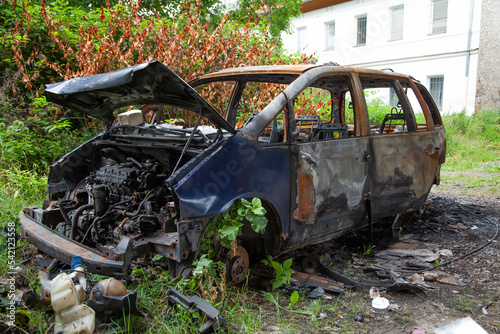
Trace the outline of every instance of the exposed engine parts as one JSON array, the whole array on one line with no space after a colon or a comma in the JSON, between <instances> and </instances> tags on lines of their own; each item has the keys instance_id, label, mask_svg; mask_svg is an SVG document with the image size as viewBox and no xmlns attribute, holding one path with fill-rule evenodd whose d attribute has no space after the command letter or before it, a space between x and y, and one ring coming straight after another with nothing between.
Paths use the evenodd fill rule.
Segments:
<instances>
[{"instance_id":1,"label":"exposed engine parts","mask_svg":"<svg viewBox=\"0 0 500 334\"><path fill-rule=\"evenodd\" d=\"M166 168L157 160L153 157L133 158L116 149L110 147L99 150L103 161L103 166L91 174L72 192L70 199L52 202L54 209L59 209L65 220L57 226L59 232L67 237L86 245L96 247L107 257L114 260L123 259L127 250L134 248L141 238L152 234L164 232L165 221L175 216L176 212L173 198L164 182L167 177ZM141 252L137 252L133 256L127 255L127 262L131 261L134 257L143 255L150 250L142 246Z\"/></svg>"}]
</instances>

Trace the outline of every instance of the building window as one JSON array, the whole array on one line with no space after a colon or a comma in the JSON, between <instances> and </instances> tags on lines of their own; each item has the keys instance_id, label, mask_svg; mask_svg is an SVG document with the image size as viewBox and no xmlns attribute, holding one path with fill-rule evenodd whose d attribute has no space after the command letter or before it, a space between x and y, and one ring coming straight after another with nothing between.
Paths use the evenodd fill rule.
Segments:
<instances>
[{"instance_id":1,"label":"building window","mask_svg":"<svg viewBox=\"0 0 500 334\"><path fill-rule=\"evenodd\" d=\"M333 50L335 45L335 22L329 22L325 24L326 32L326 50Z\"/></svg>"},{"instance_id":2,"label":"building window","mask_svg":"<svg viewBox=\"0 0 500 334\"><path fill-rule=\"evenodd\" d=\"M389 95L389 105L392 107L397 107L399 102L399 99L397 95L396 94L396 90L395 92L394 88L390 88Z\"/></svg>"},{"instance_id":3,"label":"building window","mask_svg":"<svg viewBox=\"0 0 500 334\"><path fill-rule=\"evenodd\" d=\"M432 0L432 22L431 33L435 34L436 33L445 33L447 29L447 16L448 0Z\"/></svg>"},{"instance_id":4,"label":"building window","mask_svg":"<svg viewBox=\"0 0 500 334\"><path fill-rule=\"evenodd\" d=\"M428 77L429 87L429 91L437 106L441 111L442 107L443 99L444 75L437 75L435 76L430 76Z\"/></svg>"},{"instance_id":5,"label":"building window","mask_svg":"<svg viewBox=\"0 0 500 334\"><path fill-rule=\"evenodd\" d=\"M306 27L301 27L297 29L298 43L298 49L300 53L305 53L306 43Z\"/></svg>"},{"instance_id":6,"label":"building window","mask_svg":"<svg viewBox=\"0 0 500 334\"><path fill-rule=\"evenodd\" d=\"M366 44L367 30L367 18L366 13L365 15L359 16L357 18L357 41L356 45L361 46L359 45L364 45Z\"/></svg>"},{"instance_id":7,"label":"building window","mask_svg":"<svg viewBox=\"0 0 500 334\"><path fill-rule=\"evenodd\" d=\"M390 8L391 14L391 31L390 40L399 40L403 38L403 25L404 9L404 5L401 5Z\"/></svg>"}]
</instances>

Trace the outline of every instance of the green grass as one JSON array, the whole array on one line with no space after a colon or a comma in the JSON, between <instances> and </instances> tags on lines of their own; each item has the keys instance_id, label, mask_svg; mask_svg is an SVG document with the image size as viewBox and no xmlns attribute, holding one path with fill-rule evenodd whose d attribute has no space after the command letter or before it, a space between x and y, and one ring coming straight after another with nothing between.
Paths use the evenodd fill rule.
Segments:
<instances>
[{"instance_id":1,"label":"green grass","mask_svg":"<svg viewBox=\"0 0 500 334\"><path fill-rule=\"evenodd\" d=\"M464 312L468 312L472 313L477 306L471 299L471 298L465 295L458 295L454 297L452 301L456 308Z\"/></svg>"},{"instance_id":2,"label":"green grass","mask_svg":"<svg viewBox=\"0 0 500 334\"><path fill-rule=\"evenodd\" d=\"M443 168L444 170L459 171L467 171L465 170L492 172L500 173L500 110L483 110L475 113L471 116L467 116L464 112L443 117L443 121L445 126L447 143L447 153L446 162Z\"/></svg>"}]
</instances>

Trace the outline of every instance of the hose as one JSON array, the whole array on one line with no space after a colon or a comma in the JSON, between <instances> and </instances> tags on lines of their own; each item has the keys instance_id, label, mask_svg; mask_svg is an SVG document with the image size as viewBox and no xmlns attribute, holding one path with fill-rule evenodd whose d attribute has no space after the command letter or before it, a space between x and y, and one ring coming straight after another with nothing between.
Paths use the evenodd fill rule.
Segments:
<instances>
[{"instance_id":1,"label":"hose","mask_svg":"<svg viewBox=\"0 0 500 334\"><path fill-rule=\"evenodd\" d=\"M93 208L95 206L92 204L86 204L81 206L75 211L75 212L72 217L71 226L71 231L70 238L74 240L74 239L76 232L78 220L79 216L83 213L83 211Z\"/></svg>"}]
</instances>

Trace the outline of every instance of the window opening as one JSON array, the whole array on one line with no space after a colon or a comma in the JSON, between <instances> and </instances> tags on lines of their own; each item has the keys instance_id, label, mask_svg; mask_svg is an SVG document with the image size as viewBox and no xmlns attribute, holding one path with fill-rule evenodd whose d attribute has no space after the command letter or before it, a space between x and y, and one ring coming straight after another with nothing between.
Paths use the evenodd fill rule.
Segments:
<instances>
[{"instance_id":1,"label":"window opening","mask_svg":"<svg viewBox=\"0 0 500 334\"><path fill-rule=\"evenodd\" d=\"M427 131L427 121L423 112L422 106L420 104L414 92L411 88L407 87L406 90L406 94L407 96L413 111L417 127L417 131Z\"/></svg>"},{"instance_id":2,"label":"window opening","mask_svg":"<svg viewBox=\"0 0 500 334\"><path fill-rule=\"evenodd\" d=\"M357 17L357 46L361 46L366 44L367 30L367 16L365 15L363 16Z\"/></svg>"},{"instance_id":3,"label":"window opening","mask_svg":"<svg viewBox=\"0 0 500 334\"><path fill-rule=\"evenodd\" d=\"M395 133L408 131L407 117L406 112L410 116L411 110L403 110L404 103L399 102L400 97L395 93L396 81L393 79L366 77L361 77L365 98L370 126L370 134L373 135ZM410 107L407 102L402 101L406 103L406 108L409 109ZM400 95L404 94L402 91Z\"/></svg>"},{"instance_id":4,"label":"window opening","mask_svg":"<svg viewBox=\"0 0 500 334\"><path fill-rule=\"evenodd\" d=\"M201 85L194 88L203 98L207 101L222 115L226 114L227 109L231 96L233 90L236 82L232 81L215 81L217 82L212 82Z\"/></svg>"},{"instance_id":5,"label":"window opening","mask_svg":"<svg viewBox=\"0 0 500 334\"><path fill-rule=\"evenodd\" d=\"M281 91L285 89L287 85L283 84L270 83L266 82L246 82L237 108L235 128L240 129L243 127L276 97L278 96Z\"/></svg>"},{"instance_id":6,"label":"window opening","mask_svg":"<svg viewBox=\"0 0 500 334\"><path fill-rule=\"evenodd\" d=\"M326 50L333 50L335 46L335 22L330 22L325 24L326 28Z\"/></svg>"},{"instance_id":7,"label":"window opening","mask_svg":"<svg viewBox=\"0 0 500 334\"><path fill-rule=\"evenodd\" d=\"M297 29L298 43L298 50L300 54L305 53L305 49L307 45L306 40L306 27L301 27Z\"/></svg>"},{"instance_id":8,"label":"window opening","mask_svg":"<svg viewBox=\"0 0 500 334\"><path fill-rule=\"evenodd\" d=\"M391 32L390 39L391 41L403 39L403 27L404 9L404 5L400 5L391 8Z\"/></svg>"},{"instance_id":9,"label":"window opening","mask_svg":"<svg viewBox=\"0 0 500 334\"><path fill-rule=\"evenodd\" d=\"M311 85L315 87L309 87L303 90L297 97L294 102L294 125L295 133L294 137L297 142L308 142L339 139L346 138L354 134L354 119L352 114L348 117L352 124L347 124L345 108L347 102L345 99L346 94L349 90L348 77L338 75L333 77L323 78Z\"/></svg>"},{"instance_id":10,"label":"window opening","mask_svg":"<svg viewBox=\"0 0 500 334\"><path fill-rule=\"evenodd\" d=\"M263 145L272 144L282 143L287 140L286 129L286 118L285 108L283 108L277 116L260 132L258 136L258 140L259 144Z\"/></svg>"},{"instance_id":11,"label":"window opening","mask_svg":"<svg viewBox=\"0 0 500 334\"><path fill-rule=\"evenodd\" d=\"M389 105L392 107L397 107L399 105L399 101L398 97L394 88L390 88L389 97Z\"/></svg>"},{"instance_id":12,"label":"window opening","mask_svg":"<svg viewBox=\"0 0 500 334\"><path fill-rule=\"evenodd\" d=\"M429 91L436 104L440 111L441 110L442 110L443 99L444 77L443 75L438 75L434 76L429 76Z\"/></svg>"},{"instance_id":13,"label":"window opening","mask_svg":"<svg viewBox=\"0 0 500 334\"><path fill-rule=\"evenodd\" d=\"M433 34L438 33L445 33L447 30L447 16L448 0L432 0L432 26L431 31Z\"/></svg>"},{"instance_id":14,"label":"window opening","mask_svg":"<svg viewBox=\"0 0 500 334\"><path fill-rule=\"evenodd\" d=\"M424 86L420 84L416 84L427 105L431 113L433 119L434 125L438 126L442 124L442 120L438 109L430 94Z\"/></svg>"}]
</instances>

